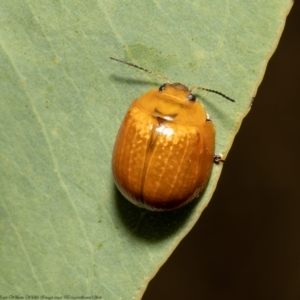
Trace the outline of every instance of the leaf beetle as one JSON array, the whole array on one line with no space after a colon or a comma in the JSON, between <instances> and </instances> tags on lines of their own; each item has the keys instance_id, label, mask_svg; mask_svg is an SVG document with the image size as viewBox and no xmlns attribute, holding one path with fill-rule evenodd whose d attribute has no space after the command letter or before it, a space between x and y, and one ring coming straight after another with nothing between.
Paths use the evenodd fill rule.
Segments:
<instances>
[{"instance_id":1,"label":"leaf beetle","mask_svg":"<svg viewBox=\"0 0 300 300\"><path fill-rule=\"evenodd\" d=\"M128 110L120 127L114 146L112 158L112 170L115 184L126 199L139 207L154 211L167 211L179 208L189 203L198 196L205 187L210 176L213 164L223 161L221 155L214 155L215 141L215 131L214 126L200 101L196 103L196 98L192 91L199 89L218 94L234 103L234 100L217 91L200 87L194 87L190 89L180 83L169 83L169 79L146 69L125 61L110 57L113 60L142 70L163 79L165 83L157 89L151 90L133 101Z\"/></svg>"}]
</instances>

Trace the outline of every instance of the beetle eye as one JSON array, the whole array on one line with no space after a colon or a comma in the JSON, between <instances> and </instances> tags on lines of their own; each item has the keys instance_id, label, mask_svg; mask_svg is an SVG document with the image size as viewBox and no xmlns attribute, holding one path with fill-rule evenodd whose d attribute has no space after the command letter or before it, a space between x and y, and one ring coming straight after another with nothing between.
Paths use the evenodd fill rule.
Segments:
<instances>
[{"instance_id":1,"label":"beetle eye","mask_svg":"<svg viewBox=\"0 0 300 300\"><path fill-rule=\"evenodd\" d=\"M194 101L192 102L196 101L196 96L193 94L189 94L187 98L188 101Z\"/></svg>"},{"instance_id":2,"label":"beetle eye","mask_svg":"<svg viewBox=\"0 0 300 300\"><path fill-rule=\"evenodd\" d=\"M164 91L166 87L166 84L164 84L159 87L159 91Z\"/></svg>"}]
</instances>

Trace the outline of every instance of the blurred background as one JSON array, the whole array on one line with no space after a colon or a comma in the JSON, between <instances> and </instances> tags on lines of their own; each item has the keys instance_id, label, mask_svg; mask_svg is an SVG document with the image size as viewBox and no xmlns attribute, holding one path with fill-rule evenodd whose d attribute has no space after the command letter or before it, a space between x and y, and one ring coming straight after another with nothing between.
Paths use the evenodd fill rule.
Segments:
<instances>
[{"instance_id":1,"label":"blurred background","mask_svg":"<svg viewBox=\"0 0 300 300\"><path fill-rule=\"evenodd\" d=\"M193 229L180 244L149 285L142 300L165 299L179 300L212 299L264 299L281 300L300 299L300 152L300 79L300 3L295 1L277 49L270 61L263 82L259 88L251 111L244 120L224 165L222 175L215 193L210 203Z\"/></svg>"}]
</instances>

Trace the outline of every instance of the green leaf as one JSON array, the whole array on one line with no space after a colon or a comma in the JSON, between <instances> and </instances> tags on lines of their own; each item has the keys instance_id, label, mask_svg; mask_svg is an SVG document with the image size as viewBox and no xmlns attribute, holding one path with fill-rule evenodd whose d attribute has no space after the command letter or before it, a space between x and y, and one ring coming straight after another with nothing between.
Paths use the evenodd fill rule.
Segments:
<instances>
[{"instance_id":1,"label":"green leaf","mask_svg":"<svg viewBox=\"0 0 300 300\"><path fill-rule=\"evenodd\" d=\"M198 95L216 126L216 152L227 154L243 118L248 112L270 57L275 50L284 26L286 16L292 5L292 0L254 1L142 1L34 1L0 0L0 30L1 56L0 83L1 99L0 122L0 269L0 290L2 295L87 296L97 295L105 299L140 299L149 281L196 222L212 196L222 169L221 165L214 166L208 187L197 201L183 209L167 213L152 213L136 208L123 198L114 186L110 166L113 143L123 117L131 101L148 90L161 84L159 79L145 72L110 61L110 56L130 61L188 86L202 86L220 91L235 99L237 103L232 103L214 94L198 91Z\"/></svg>"}]
</instances>

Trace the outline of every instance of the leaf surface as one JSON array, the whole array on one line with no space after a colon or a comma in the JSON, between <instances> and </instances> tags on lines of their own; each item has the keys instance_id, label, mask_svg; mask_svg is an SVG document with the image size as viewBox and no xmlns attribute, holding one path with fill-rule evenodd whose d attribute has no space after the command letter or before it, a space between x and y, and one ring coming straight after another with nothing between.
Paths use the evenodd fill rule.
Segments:
<instances>
[{"instance_id":1,"label":"leaf surface","mask_svg":"<svg viewBox=\"0 0 300 300\"><path fill-rule=\"evenodd\" d=\"M1 106L0 115L0 268L0 290L3 295L89 296L96 295L105 299L140 299L149 281L196 222L212 195L223 166L214 166L208 187L195 203L177 211L166 213L145 212L128 203L115 188L112 178L110 165L112 149L119 125L131 101L151 88L158 87L162 81L147 73L110 61L110 56L130 61L190 87L200 86L220 91L237 100L234 104L214 94L198 91L197 96L205 106L216 127L216 151L226 155L243 118L247 114L270 57L275 50L284 26L286 16L292 4L292 0L262 1L169 1L33 1L1 0L0 23L1 62L0 77Z\"/></svg>"}]
</instances>

